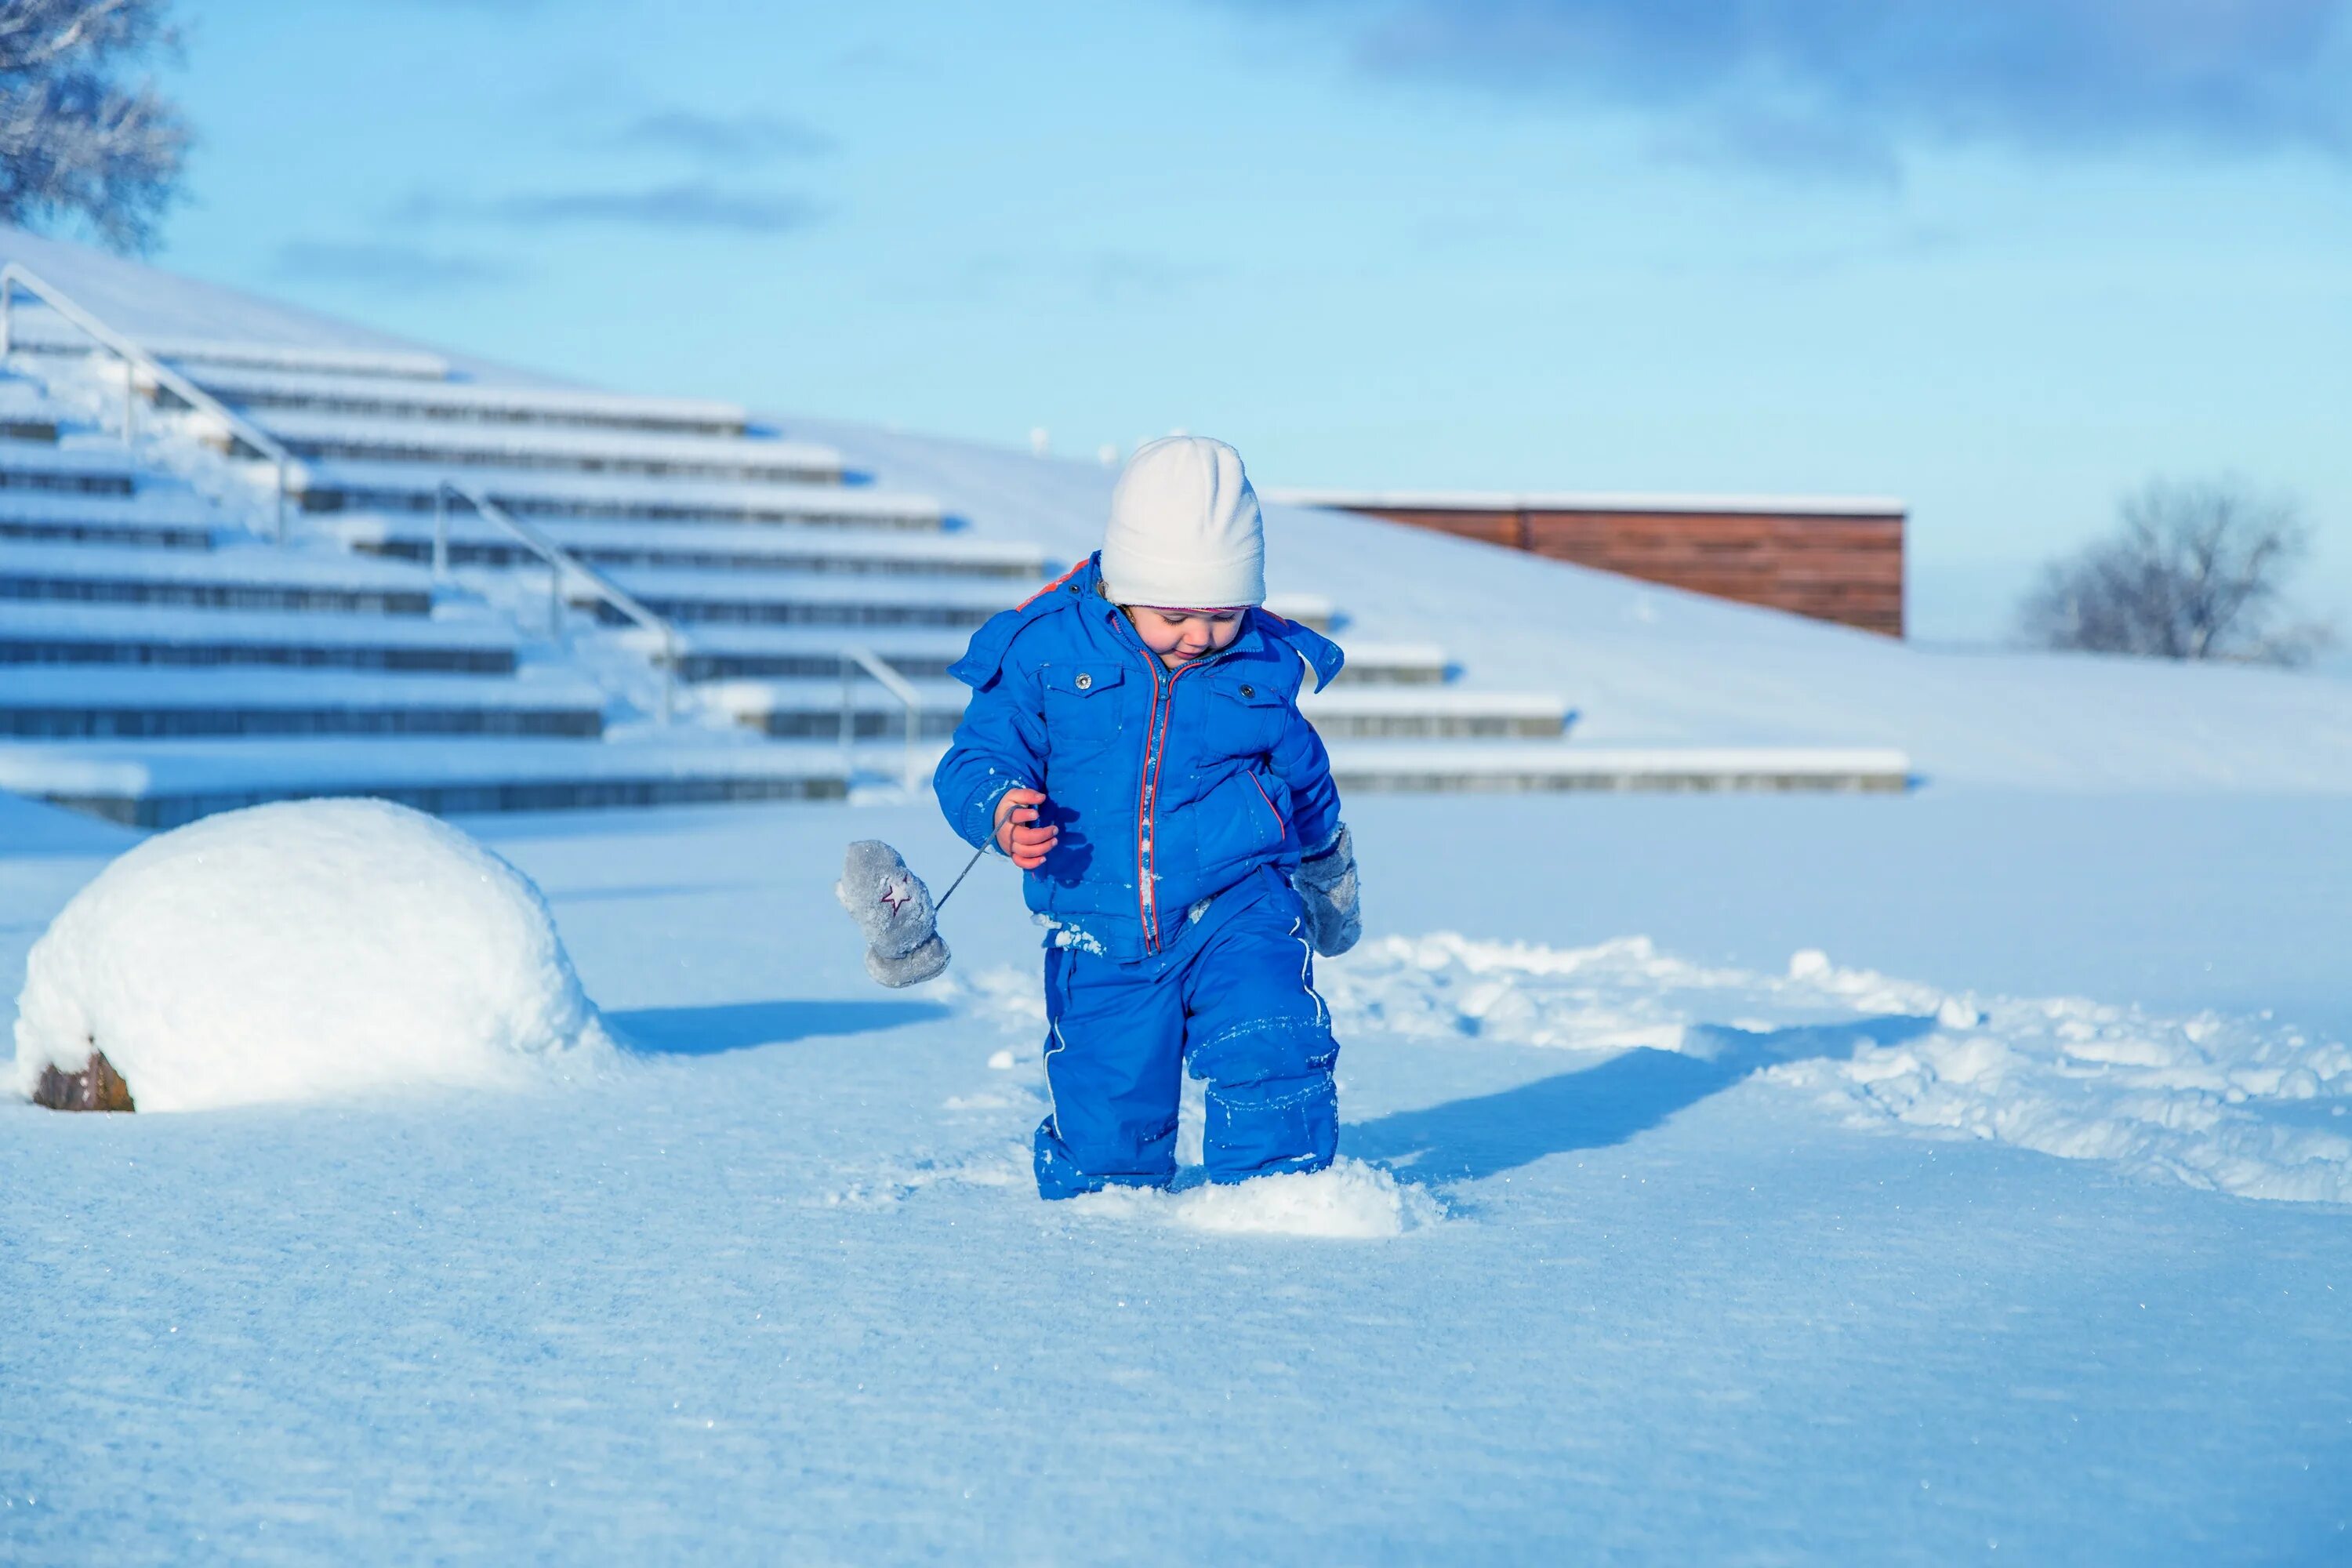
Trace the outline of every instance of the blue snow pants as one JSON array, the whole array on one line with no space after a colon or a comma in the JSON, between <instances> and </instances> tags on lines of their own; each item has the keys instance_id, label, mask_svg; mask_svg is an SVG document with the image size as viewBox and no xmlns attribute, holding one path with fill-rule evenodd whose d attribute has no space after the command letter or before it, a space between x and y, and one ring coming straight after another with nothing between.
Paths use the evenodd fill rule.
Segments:
<instances>
[{"instance_id":1,"label":"blue snow pants","mask_svg":"<svg viewBox=\"0 0 2352 1568\"><path fill-rule=\"evenodd\" d=\"M1163 1187L1173 1178L1181 1073L1206 1079L1203 1164L1211 1181L1236 1182L1260 1173L1319 1170L1334 1158L1338 1123L1329 1013L1312 985L1312 955L1297 896L1286 884L1263 872L1217 898L1163 950L1136 963L1120 963L1079 946L1048 946L1045 962L1049 1028L1044 1058L1054 1107L1034 1135L1034 1171L1042 1197L1060 1199L1113 1185Z\"/></svg>"}]
</instances>

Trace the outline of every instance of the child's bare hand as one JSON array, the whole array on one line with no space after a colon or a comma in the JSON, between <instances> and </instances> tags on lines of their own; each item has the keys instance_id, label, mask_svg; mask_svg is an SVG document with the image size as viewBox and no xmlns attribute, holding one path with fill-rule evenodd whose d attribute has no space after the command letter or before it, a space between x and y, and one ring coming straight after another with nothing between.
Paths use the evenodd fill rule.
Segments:
<instances>
[{"instance_id":1,"label":"child's bare hand","mask_svg":"<svg viewBox=\"0 0 2352 1568\"><path fill-rule=\"evenodd\" d=\"M1039 809L1047 798L1042 791L1017 787L1007 791L998 801L994 814L995 841L1023 871L1031 871L1041 866L1058 840L1058 826L1038 826Z\"/></svg>"}]
</instances>

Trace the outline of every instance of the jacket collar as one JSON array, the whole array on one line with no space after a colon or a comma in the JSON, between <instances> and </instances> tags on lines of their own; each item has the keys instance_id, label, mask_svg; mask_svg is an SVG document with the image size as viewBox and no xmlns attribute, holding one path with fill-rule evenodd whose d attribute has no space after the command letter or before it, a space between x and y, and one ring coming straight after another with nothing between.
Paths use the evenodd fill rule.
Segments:
<instances>
[{"instance_id":1,"label":"jacket collar","mask_svg":"<svg viewBox=\"0 0 2352 1568\"><path fill-rule=\"evenodd\" d=\"M1315 674L1315 690L1323 689L1344 665L1344 653L1334 642L1311 629L1254 606L1243 616L1242 628L1233 644L1197 663L1207 666L1239 654L1286 647L1302 658ZM1099 551L1069 577L1087 605L1089 617L1123 646L1152 657L1121 610L1102 590Z\"/></svg>"}]
</instances>

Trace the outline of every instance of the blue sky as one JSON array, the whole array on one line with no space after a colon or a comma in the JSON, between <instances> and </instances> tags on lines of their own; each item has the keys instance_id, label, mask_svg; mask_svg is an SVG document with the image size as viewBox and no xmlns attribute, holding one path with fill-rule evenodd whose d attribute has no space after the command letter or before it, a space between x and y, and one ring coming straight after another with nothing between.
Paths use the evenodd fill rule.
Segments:
<instances>
[{"instance_id":1,"label":"blue sky","mask_svg":"<svg viewBox=\"0 0 2352 1568\"><path fill-rule=\"evenodd\" d=\"M2235 471L2301 497L2323 535L2310 600L2352 612L2352 4L2322 0L1173 0L1010 6L417 0L184 5L186 58L169 76L202 140L159 261L430 341L588 380L1019 443L1037 426L1073 456L1181 426L1234 439L1263 484L1895 493L1910 501L1917 629L1989 636L2035 561L2106 527L2117 495L2147 477Z\"/></svg>"}]
</instances>

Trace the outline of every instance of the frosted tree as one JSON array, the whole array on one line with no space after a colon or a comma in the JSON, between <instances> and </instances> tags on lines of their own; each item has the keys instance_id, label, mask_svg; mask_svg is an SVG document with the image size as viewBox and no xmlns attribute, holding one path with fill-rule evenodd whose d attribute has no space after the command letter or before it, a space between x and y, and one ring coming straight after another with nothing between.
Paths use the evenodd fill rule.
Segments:
<instances>
[{"instance_id":1,"label":"frosted tree","mask_svg":"<svg viewBox=\"0 0 2352 1568\"><path fill-rule=\"evenodd\" d=\"M2296 665L2332 643L2331 630L2321 625L2281 626L2283 589L2309 550L2309 531L2292 500L2259 493L2239 480L2182 482L2154 481L2123 501L2118 532L2045 568L2042 582L2021 607L2021 626L2028 641L2041 647L2191 660L2214 659Z\"/></svg>"},{"instance_id":2,"label":"frosted tree","mask_svg":"<svg viewBox=\"0 0 2352 1568\"><path fill-rule=\"evenodd\" d=\"M148 78L126 80L131 67L177 42L164 17L169 0L0 0L0 221L31 226L79 218L113 248L142 252L153 247L156 223L174 194L190 136L185 124Z\"/></svg>"}]
</instances>

